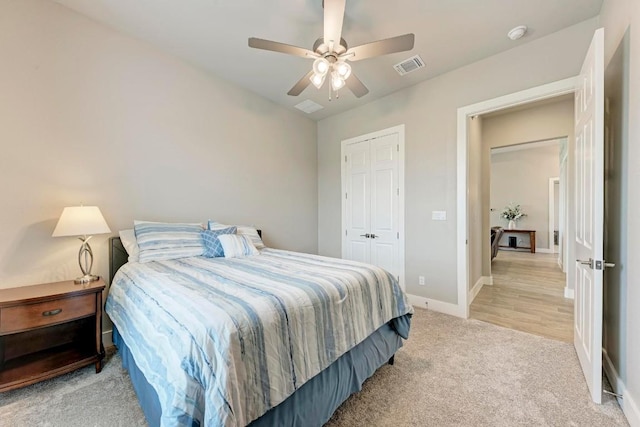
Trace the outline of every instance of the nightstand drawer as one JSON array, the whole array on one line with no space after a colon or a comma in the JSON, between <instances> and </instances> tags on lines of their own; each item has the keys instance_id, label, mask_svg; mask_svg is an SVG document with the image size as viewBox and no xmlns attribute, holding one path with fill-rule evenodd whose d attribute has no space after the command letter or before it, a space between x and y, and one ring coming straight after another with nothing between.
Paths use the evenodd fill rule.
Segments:
<instances>
[{"instance_id":1,"label":"nightstand drawer","mask_svg":"<svg viewBox=\"0 0 640 427\"><path fill-rule=\"evenodd\" d=\"M56 324L62 322L87 316L96 313L96 297L94 293L74 297L64 298L38 303L8 307L0 309L0 334L4 334L21 331L32 328Z\"/></svg>"}]
</instances>

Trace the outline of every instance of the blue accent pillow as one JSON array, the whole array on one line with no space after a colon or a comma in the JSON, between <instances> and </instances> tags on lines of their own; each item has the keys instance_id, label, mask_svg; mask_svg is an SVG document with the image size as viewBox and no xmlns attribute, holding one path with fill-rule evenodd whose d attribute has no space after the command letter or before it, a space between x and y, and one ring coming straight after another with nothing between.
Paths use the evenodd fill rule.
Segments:
<instances>
[{"instance_id":1,"label":"blue accent pillow","mask_svg":"<svg viewBox=\"0 0 640 427\"><path fill-rule=\"evenodd\" d=\"M211 258L216 257L224 257L223 247L219 241L218 236L228 234L236 234L237 230L237 226L230 226L230 227L214 230L203 230L202 233L205 248L203 256Z\"/></svg>"}]
</instances>

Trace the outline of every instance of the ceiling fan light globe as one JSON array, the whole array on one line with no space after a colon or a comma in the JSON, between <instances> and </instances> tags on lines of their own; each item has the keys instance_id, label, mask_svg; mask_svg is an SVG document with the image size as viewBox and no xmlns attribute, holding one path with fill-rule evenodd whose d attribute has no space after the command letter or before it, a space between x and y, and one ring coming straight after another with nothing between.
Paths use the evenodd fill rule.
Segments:
<instances>
[{"instance_id":1,"label":"ceiling fan light globe","mask_svg":"<svg viewBox=\"0 0 640 427\"><path fill-rule=\"evenodd\" d=\"M314 73L310 78L311 81L314 86L318 89L319 89L323 86L325 79L325 75L322 75Z\"/></svg>"},{"instance_id":2,"label":"ceiling fan light globe","mask_svg":"<svg viewBox=\"0 0 640 427\"><path fill-rule=\"evenodd\" d=\"M336 72L332 73L332 78L331 82L333 90L337 91L342 88L345 84L345 80Z\"/></svg>"},{"instance_id":3,"label":"ceiling fan light globe","mask_svg":"<svg viewBox=\"0 0 640 427\"><path fill-rule=\"evenodd\" d=\"M322 76L326 75L329 70L330 66L329 61L324 58L319 58L314 61L313 66L313 70L316 75L320 75Z\"/></svg>"},{"instance_id":4,"label":"ceiling fan light globe","mask_svg":"<svg viewBox=\"0 0 640 427\"><path fill-rule=\"evenodd\" d=\"M351 75L351 66L345 62L342 62L342 61L335 64L334 67L335 70L340 77L345 80Z\"/></svg>"}]
</instances>

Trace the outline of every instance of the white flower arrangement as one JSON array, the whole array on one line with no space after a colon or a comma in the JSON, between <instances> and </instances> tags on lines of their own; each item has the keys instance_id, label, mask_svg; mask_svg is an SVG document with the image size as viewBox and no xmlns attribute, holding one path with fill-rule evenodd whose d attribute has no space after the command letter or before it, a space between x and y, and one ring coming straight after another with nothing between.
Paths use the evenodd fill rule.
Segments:
<instances>
[{"instance_id":1,"label":"white flower arrangement","mask_svg":"<svg viewBox=\"0 0 640 427\"><path fill-rule=\"evenodd\" d=\"M509 205L505 207L501 214L502 217L510 221L516 221L527 215L522 211L521 205L517 204L510 203Z\"/></svg>"}]
</instances>

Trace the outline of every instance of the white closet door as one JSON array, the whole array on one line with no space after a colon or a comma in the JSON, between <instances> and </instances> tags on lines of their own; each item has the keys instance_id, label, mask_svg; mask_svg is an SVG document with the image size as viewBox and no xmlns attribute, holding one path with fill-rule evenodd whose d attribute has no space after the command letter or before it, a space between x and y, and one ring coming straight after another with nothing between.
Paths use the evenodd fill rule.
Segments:
<instances>
[{"instance_id":1,"label":"white closet door","mask_svg":"<svg viewBox=\"0 0 640 427\"><path fill-rule=\"evenodd\" d=\"M399 210L398 165L398 133L370 140L371 166L371 204L370 215L371 263L383 268L397 277L399 273L398 264L398 214Z\"/></svg>"},{"instance_id":2,"label":"white closet door","mask_svg":"<svg viewBox=\"0 0 640 427\"><path fill-rule=\"evenodd\" d=\"M344 195L346 204L346 222L347 226L346 245L346 258L353 260L369 263L371 258L370 237L370 230L371 218L370 214L371 198L371 168L369 142L364 142L348 146L346 153L346 191Z\"/></svg>"}]
</instances>

